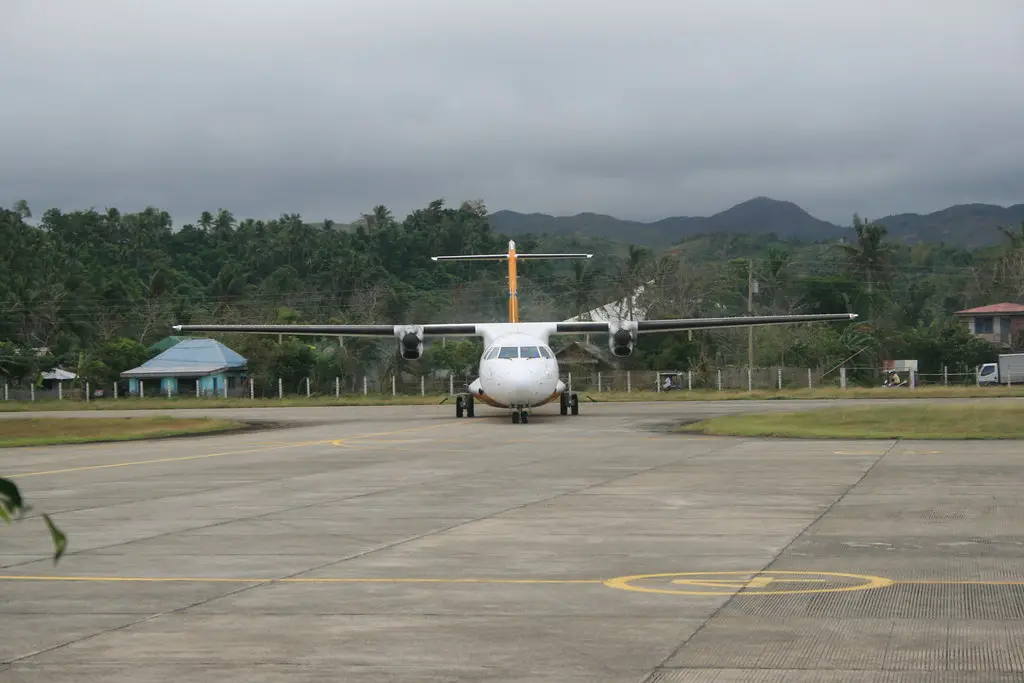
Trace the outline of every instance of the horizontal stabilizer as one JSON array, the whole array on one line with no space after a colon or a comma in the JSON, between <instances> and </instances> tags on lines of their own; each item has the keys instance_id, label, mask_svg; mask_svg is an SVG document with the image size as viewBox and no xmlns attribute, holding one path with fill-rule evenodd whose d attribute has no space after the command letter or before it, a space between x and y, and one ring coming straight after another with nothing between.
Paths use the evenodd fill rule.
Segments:
<instances>
[{"instance_id":1,"label":"horizontal stabilizer","mask_svg":"<svg viewBox=\"0 0 1024 683\"><path fill-rule=\"evenodd\" d=\"M470 261L493 260L505 260L508 258L508 254L474 254L470 255L459 255L437 256L430 257L434 261L440 261L445 260L449 261L464 260Z\"/></svg>"},{"instance_id":2,"label":"horizontal stabilizer","mask_svg":"<svg viewBox=\"0 0 1024 683\"><path fill-rule=\"evenodd\" d=\"M521 260L534 259L551 259L574 258L592 258L593 254L581 253L525 253L521 254L517 254L517 259Z\"/></svg>"}]
</instances>

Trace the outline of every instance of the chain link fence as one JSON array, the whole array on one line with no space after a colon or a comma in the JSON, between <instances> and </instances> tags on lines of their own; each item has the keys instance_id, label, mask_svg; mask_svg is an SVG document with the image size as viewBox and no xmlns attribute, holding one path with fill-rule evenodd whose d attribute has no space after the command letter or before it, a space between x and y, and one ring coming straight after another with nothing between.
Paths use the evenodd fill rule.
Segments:
<instances>
[{"instance_id":1,"label":"chain link fence","mask_svg":"<svg viewBox=\"0 0 1024 683\"><path fill-rule=\"evenodd\" d=\"M86 382L54 382L41 386L25 382L3 381L1 399L5 401L31 402L40 401L87 401L146 398L286 399L303 398L317 399L362 396L379 398L421 396L445 397L465 391L475 376L429 375L383 375L362 374L343 377L321 377L291 378L261 377L243 378L229 386L222 382L214 392L195 381L177 383L177 391L166 388L158 379L147 380L130 393L125 382L101 386ZM847 366L833 369L788 367L757 368L731 367L684 371L671 369L655 370L561 370L560 377L572 391L592 393L656 393L668 391L782 391L823 388L841 389L888 386L891 369L869 366ZM924 373L897 371L899 382L895 386L912 389L919 387L963 387L979 385L978 369L944 367L940 372Z\"/></svg>"}]
</instances>

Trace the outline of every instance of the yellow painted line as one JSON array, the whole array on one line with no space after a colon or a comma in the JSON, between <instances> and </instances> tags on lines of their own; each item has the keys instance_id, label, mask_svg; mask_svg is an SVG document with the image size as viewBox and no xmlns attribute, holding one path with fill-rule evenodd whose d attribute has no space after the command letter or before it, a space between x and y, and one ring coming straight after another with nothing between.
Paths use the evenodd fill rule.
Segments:
<instances>
[{"instance_id":1,"label":"yellow painted line","mask_svg":"<svg viewBox=\"0 0 1024 683\"><path fill-rule=\"evenodd\" d=\"M865 455L869 456L874 455L884 455L884 451L876 451L856 450L852 451L846 450L838 450L833 453L839 455Z\"/></svg>"},{"instance_id":2,"label":"yellow painted line","mask_svg":"<svg viewBox=\"0 0 1024 683\"><path fill-rule=\"evenodd\" d=\"M185 456L180 456L134 461L75 467L17 474L2 475L7 478L21 478L125 467L213 458L231 455L246 454L315 445L379 436L444 427L450 427L456 425L440 424L393 431L368 434L359 434L339 440L321 440L286 443L287 444Z\"/></svg>"},{"instance_id":3,"label":"yellow painted line","mask_svg":"<svg viewBox=\"0 0 1024 683\"><path fill-rule=\"evenodd\" d=\"M995 586L1024 585L1024 581L938 580L918 580L898 581L876 576L828 572L771 571L766 573L733 571L654 574L618 577L604 580L598 579L457 578L361 577L154 577L118 576L28 575L0 575L0 581L31 582L154 583L254 583L331 584L479 584L502 585L601 585L628 591L682 595L789 595L810 593L843 592L881 588L903 584L928 585L990 585ZM676 578L671 580L671 584L696 588L720 588L728 590L681 590L632 585L637 581L663 579L674 577L704 577L746 575L753 575L751 579ZM835 583L834 586L815 589L741 590L745 588L766 588L772 584L790 584L795 583ZM858 580L862 583L843 585L835 578L784 578L797 575L826 576L846 580Z\"/></svg>"},{"instance_id":4,"label":"yellow painted line","mask_svg":"<svg viewBox=\"0 0 1024 683\"><path fill-rule=\"evenodd\" d=\"M3 475L8 478L21 478L86 471L173 462L210 458L239 454L253 453L312 445L324 443L323 441L311 441L307 442L296 442L292 444L221 452L188 456L181 456L146 460L95 465L17 474Z\"/></svg>"},{"instance_id":5,"label":"yellow painted line","mask_svg":"<svg viewBox=\"0 0 1024 683\"><path fill-rule=\"evenodd\" d=\"M0 576L0 581L82 582L146 582L159 583L182 582L207 583L260 583L349 584L386 583L462 584L602 584L602 580L585 580L472 578L372 578L368 577L352 578L301 578L297 577L279 578L201 577L125 577L79 576L14 575Z\"/></svg>"}]
</instances>

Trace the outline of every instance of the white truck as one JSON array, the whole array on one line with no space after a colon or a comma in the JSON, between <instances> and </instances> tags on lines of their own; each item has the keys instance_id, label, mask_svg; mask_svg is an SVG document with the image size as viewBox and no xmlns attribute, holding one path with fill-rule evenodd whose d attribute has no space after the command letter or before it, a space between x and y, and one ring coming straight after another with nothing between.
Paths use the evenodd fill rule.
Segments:
<instances>
[{"instance_id":1,"label":"white truck","mask_svg":"<svg viewBox=\"0 0 1024 683\"><path fill-rule=\"evenodd\" d=\"M1024 353L1016 354L999 354L997 363L988 363L981 365L978 370L977 379L979 385L1008 384L1006 385L1024 384Z\"/></svg>"}]
</instances>

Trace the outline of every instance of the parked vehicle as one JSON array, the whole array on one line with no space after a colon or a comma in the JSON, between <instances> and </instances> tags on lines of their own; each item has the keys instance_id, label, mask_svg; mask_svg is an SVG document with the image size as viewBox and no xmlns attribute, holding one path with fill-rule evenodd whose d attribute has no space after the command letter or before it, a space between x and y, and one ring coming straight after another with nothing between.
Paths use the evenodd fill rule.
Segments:
<instances>
[{"instance_id":1,"label":"parked vehicle","mask_svg":"<svg viewBox=\"0 0 1024 683\"><path fill-rule=\"evenodd\" d=\"M1009 385L1018 384L1024 384L1024 353L1016 354L1000 354L996 363L987 363L980 366L977 375L978 385L986 385L1005 384Z\"/></svg>"}]
</instances>

